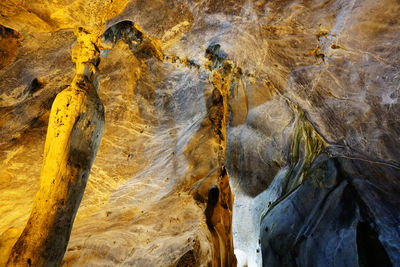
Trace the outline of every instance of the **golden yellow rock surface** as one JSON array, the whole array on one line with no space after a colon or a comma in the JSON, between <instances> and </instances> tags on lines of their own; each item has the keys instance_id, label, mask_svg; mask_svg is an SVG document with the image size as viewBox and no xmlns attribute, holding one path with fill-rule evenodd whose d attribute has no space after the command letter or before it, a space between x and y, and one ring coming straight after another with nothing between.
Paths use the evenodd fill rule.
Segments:
<instances>
[{"instance_id":1,"label":"golden yellow rock surface","mask_svg":"<svg viewBox=\"0 0 400 267\"><path fill-rule=\"evenodd\" d=\"M234 266L319 266L321 262L329 266L362 266L368 263L397 266L400 259L400 234L398 226L400 215L399 113L400 53L400 3L396 0L268 1L198 0L192 1L84 0L21 1L5 0L0 5L0 266L8 265L117 266ZM104 109L104 133L100 142L102 123L102 105ZM67 223L60 223L58 215L68 217Z\"/></svg>"}]
</instances>

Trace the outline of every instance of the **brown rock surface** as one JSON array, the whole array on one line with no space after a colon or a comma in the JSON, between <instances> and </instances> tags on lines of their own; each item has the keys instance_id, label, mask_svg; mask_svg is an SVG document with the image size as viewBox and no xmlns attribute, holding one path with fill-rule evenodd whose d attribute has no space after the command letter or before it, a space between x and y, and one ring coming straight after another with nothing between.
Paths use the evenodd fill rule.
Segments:
<instances>
[{"instance_id":1,"label":"brown rock surface","mask_svg":"<svg viewBox=\"0 0 400 267\"><path fill-rule=\"evenodd\" d=\"M27 223L38 186L50 108L56 95L71 84L76 73L71 50L78 45L73 30L83 27L100 51L98 94L105 108L105 127L103 136L72 231L63 265L132 266L232 266L234 262L231 230L240 265L247 260L249 266L280 266L284 265L319 266L323 262L330 266L358 266L372 262L368 255L379 255L380 262L397 266L400 261L400 197L400 167L398 147L400 140L399 94L400 74L400 4L397 0L333 1L202 1L72 0L43 2L6 0L0 3L0 211L0 266L6 264L11 248Z\"/></svg>"}]
</instances>

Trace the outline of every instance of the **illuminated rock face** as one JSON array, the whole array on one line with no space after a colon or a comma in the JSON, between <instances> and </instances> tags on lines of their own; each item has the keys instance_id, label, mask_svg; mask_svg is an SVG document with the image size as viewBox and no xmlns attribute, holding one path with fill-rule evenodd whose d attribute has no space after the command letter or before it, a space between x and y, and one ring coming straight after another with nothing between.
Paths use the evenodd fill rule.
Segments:
<instances>
[{"instance_id":1,"label":"illuminated rock face","mask_svg":"<svg viewBox=\"0 0 400 267\"><path fill-rule=\"evenodd\" d=\"M65 89L57 95L52 105L46 139L39 189L36 195L34 205L29 219L24 230L12 249L7 266L31 266L60 265L62 259L67 246L74 219L84 193L88 177L99 146L104 128L104 108L97 94L95 82L98 53L95 48L95 44L81 27L77 33L79 43L75 48L72 55L77 67L77 72L71 86Z\"/></svg>"},{"instance_id":2,"label":"illuminated rock face","mask_svg":"<svg viewBox=\"0 0 400 267\"><path fill-rule=\"evenodd\" d=\"M61 261L68 242L74 219L85 189L88 176L100 142L104 125L104 109L93 86L89 84L79 88L68 88L58 94L54 102L50 117L44 154L44 160L39 190L36 196L34 206L26 227L14 247L8 263L9 266L35 265L59 265Z\"/></svg>"},{"instance_id":3,"label":"illuminated rock face","mask_svg":"<svg viewBox=\"0 0 400 267\"><path fill-rule=\"evenodd\" d=\"M19 258L29 263L18 248L31 229L47 230L39 224L52 220L52 216L36 218L34 229L28 223L37 210L44 216L51 205L44 204L54 196L34 202L42 193L48 155L47 151L54 115L49 113L53 102L72 90L78 76L93 71L85 62L95 66L98 53L102 57L98 67L98 85L94 76L93 83L104 106L105 121L104 132L73 227L62 265L67 266L235 266L234 247L238 254L238 263L250 266L358 266L397 265L400 261L400 208L399 116L400 4L395 0L373 1L200 1L68 0L55 2L25 1L22 5L6 1L0 4L0 214L0 267ZM88 165L76 169L77 173L89 169L96 145L78 153L66 154ZM89 139L67 133L75 147L91 143L73 143ZM68 232L58 246L51 252L64 251L68 236ZM56 260L30 261L34 265L58 264ZM75 204L81 200L79 195L67 198ZM68 195L68 190L58 186L58 193ZM89 152L90 156L85 161L79 156ZM57 243L50 233L46 241Z\"/></svg>"}]
</instances>

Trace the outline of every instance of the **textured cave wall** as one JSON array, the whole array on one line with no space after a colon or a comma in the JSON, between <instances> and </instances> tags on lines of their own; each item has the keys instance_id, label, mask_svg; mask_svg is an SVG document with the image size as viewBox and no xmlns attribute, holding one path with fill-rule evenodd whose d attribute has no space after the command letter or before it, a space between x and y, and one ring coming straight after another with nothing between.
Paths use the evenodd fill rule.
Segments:
<instances>
[{"instance_id":1,"label":"textured cave wall","mask_svg":"<svg viewBox=\"0 0 400 267\"><path fill-rule=\"evenodd\" d=\"M70 84L75 74L71 53L76 41L72 29L81 26L97 35L121 21L135 22L146 35L150 36L165 56L159 60L154 50L144 49L144 53L132 53L132 43L120 41L110 50L99 66L100 75L99 94L105 108L105 131L72 232L63 265L136 266L182 266L186 263L205 266L228 255L221 247L231 249L230 232L233 226L233 240L239 263L247 261L250 266L353 266L400 265L399 162L400 123L398 98L400 87L400 3L395 0L373 1L160 1L116 1L107 5L100 1L76 1L50 2L45 6L39 2L21 3L7 1L0 3L0 51L0 213L0 266L26 224L38 186L44 143L50 107L56 95ZM230 220L232 196L226 184L229 177L235 199L232 225Z\"/></svg>"}]
</instances>

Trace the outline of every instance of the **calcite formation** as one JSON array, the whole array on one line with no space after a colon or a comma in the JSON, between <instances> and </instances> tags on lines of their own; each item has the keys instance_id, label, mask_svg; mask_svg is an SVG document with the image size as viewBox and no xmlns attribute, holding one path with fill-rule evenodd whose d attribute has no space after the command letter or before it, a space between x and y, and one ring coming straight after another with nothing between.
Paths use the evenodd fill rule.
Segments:
<instances>
[{"instance_id":1,"label":"calcite formation","mask_svg":"<svg viewBox=\"0 0 400 267\"><path fill-rule=\"evenodd\" d=\"M30 217L24 230L12 249L7 266L21 266L28 265L39 266L60 264L67 246L74 219L85 189L87 180L98 149L104 128L104 108L97 94L95 83L99 52L96 49L96 45L84 29L79 28L76 34L78 43L73 52L73 57L77 68L76 75L71 85L58 94L53 103L51 110L45 145L39 190L36 195L34 205Z\"/></svg>"},{"instance_id":2,"label":"calcite formation","mask_svg":"<svg viewBox=\"0 0 400 267\"><path fill-rule=\"evenodd\" d=\"M0 5L0 266L325 266L400 266L400 153L400 107L398 103L400 78L400 3L396 0L267 1L261 0L240 1L224 0L167 1L109 0L16 1L5 0Z\"/></svg>"}]
</instances>

